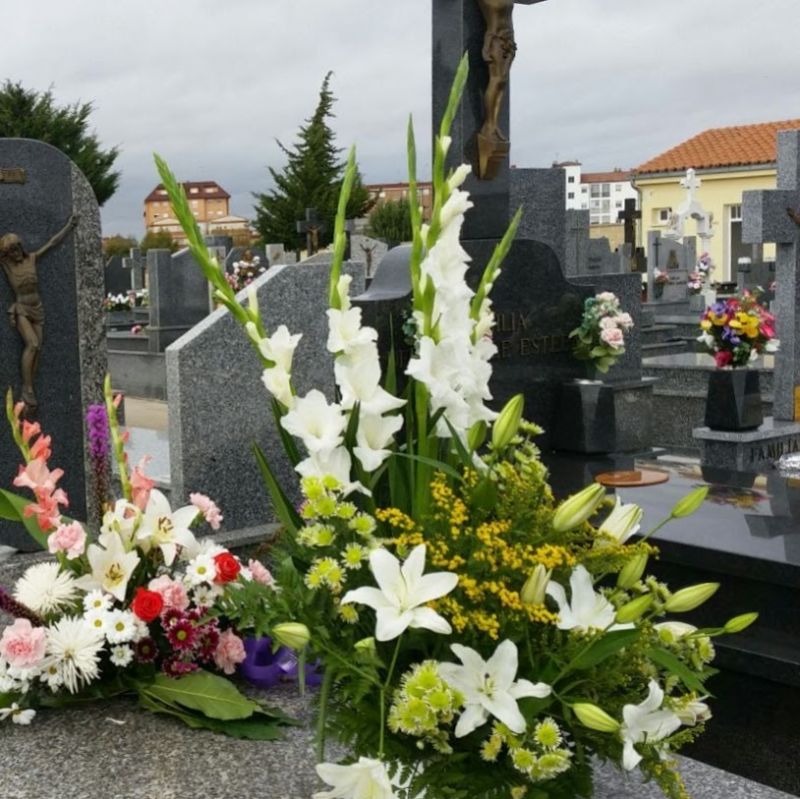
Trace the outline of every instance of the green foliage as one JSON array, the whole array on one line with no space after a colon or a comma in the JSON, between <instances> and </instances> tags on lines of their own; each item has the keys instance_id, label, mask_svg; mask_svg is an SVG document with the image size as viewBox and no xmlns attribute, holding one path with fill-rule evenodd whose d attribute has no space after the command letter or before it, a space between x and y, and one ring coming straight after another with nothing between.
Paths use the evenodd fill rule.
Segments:
<instances>
[{"instance_id":1,"label":"green foliage","mask_svg":"<svg viewBox=\"0 0 800 799\"><path fill-rule=\"evenodd\" d=\"M376 206L370 213L367 231L368 235L391 242L407 242L412 240L413 236L410 207L408 202L399 200L395 201L389 201Z\"/></svg>"},{"instance_id":2,"label":"green foliage","mask_svg":"<svg viewBox=\"0 0 800 799\"><path fill-rule=\"evenodd\" d=\"M64 106L57 105L51 88L44 92L25 89L20 82L14 83L7 79L0 90L0 137L15 137L35 139L48 143L60 150L74 162L87 178L101 207L117 191L121 173L112 170L119 153L118 147L102 150L96 134L88 131L89 118L93 108L92 103L76 103Z\"/></svg>"},{"instance_id":3,"label":"green foliage","mask_svg":"<svg viewBox=\"0 0 800 799\"><path fill-rule=\"evenodd\" d=\"M142 239L139 246L144 254L150 249L168 249L174 253L179 247L178 243L175 241L169 231L148 231Z\"/></svg>"},{"instance_id":4,"label":"green foliage","mask_svg":"<svg viewBox=\"0 0 800 799\"><path fill-rule=\"evenodd\" d=\"M329 87L331 72L324 78L315 112L300 129L295 145L290 148L278 143L288 161L282 171L270 167L269 172L276 186L270 192L253 194L257 200L255 227L264 241L284 244L287 249L297 250L305 248L305 235L297 232L297 222L305 219L306 208L314 208L325 228L320 237L320 245L324 246L332 241L339 194L343 178L344 163L340 158L341 149L335 146L335 135L327 120L333 116L332 109L335 99ZM360 176L356 176L346 211L347 219L365 216L371 204L368 192L363 185Z\"/></svg>"},{"instance_id":5,"label":"green foliage","mask_svg":"<svg viewBox=\"0 0 800 799\"><path fill-rule=\"evenodd\" d=\"M15 522L21 522L29 534L42 549L47 549L47 534L40 529L35 516L25 517L23 511L25 507L33 501L0 488L0 518Z\"/></svg>"},{"instance_id":6,"label":"green foliage","mask_svg":"<svg viewBox=\"0 0 800 799\"><path fill-rule=\"evenodd\" d=\"M104 256L106 259L116 256L128 257L131 248L136 248L138 244L135 238L117 234L104 239L102 247Z\"/></svg>"}]
</instances>

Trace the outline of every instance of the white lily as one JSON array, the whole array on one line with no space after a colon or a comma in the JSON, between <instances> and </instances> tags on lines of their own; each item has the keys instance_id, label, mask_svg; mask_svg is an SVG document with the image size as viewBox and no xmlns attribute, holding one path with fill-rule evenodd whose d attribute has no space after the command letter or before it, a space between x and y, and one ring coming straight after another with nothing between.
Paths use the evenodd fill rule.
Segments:
<instances>
[{"instance_id":1,"label":"white lily","mask_svg":"<svg viewBox=\"0 0 800 799\"><path fill-rule=\"evenodd\" d=\"M343 445L330 450L325 450L318 452L312 452L309 457L298 463L295 469L301 477L314 477L323 478L329 476L334 478L340 483L342 492L345 497L356 490L367 495L371 493L360 483L351 481L350 475L352 464L352 460L349 452Z\"/></svg>"},{"instance_id":2,"label":"white lily","mask_svg":"<svg viewBox=\"0 0 800 799\"><path fill-rule=\"evenodd\" d=\"M384 762L376 759L361 757L357 762L349 765L339 765L328 763L321 763L316 766L317 775L326 783L332 786L332 790L313 793L313 799L396 799Z\"/></svg>"},{"instance_id":3,"label":"white lily","mask_svg":"<svg viewBox=\"0 0 800 799\"><path fill-rule=\"evenodd\" d=\"M593 629L605 630L609 631L632 628L634 624L613 624L616 614L616 610L612 603L601 594L594 591L591 574L582 566L577 566L573 571L570 578L571 602L567 601L565 590L559 583L552 581L548 584L546 592L559 606L559 621L557 625L559 629L587 631Z\"/></svg>"},{"instance_id":4,"label":"white lily","mask_svg":"<svg viewBox=\"0 0 800 799\"><path fill-rule=\"evenodd\" d=\"M408 628L424 628L437 633L448 634L452 631L450 624L431 608L425 606L429 601L442 597L454 589L458 581L458 575L448 572L440 572L424 575L426 547L422 544L414 548L401 567L399 560L384 548L374 549L370 554L370 566L379 588L364 587L349 591L342 599L341 604L356 603L367 605L376 611L376 638L380 641L394 640Z\"/></svg>"},{"instance_id":5,"label":"white lily","mask_svg":"<svg viewBox=\"0 0 800 799\"><path fill-rule=\"evenodd\" d=\"M107 511L103 516L101 530L98 541L103 546L107 546L107 543L113 535L118 534L128 549L132 547L136 527L141 517L141 510L134 504L124 499L120 499L115 502L112 510Z\"/></svg>"},{"instance_id":6,"label":"white lily","mask_svg":"<svg viewBox=\"0 0 800 799\"><path fill-rule=\"evenodd\" d=\"M497 719L515 733L523 733L526 727L525 719L520 711L516 700L526 697L544 698L550 695L551 687L544 683L532 683L525 679L514 681L518 667L518 652L515 644L508 639L500 643L488 661L484 661L478 652L464 645L452 644L451 649L464 665L449 663L440 664L439 670L442 677L449 685L463 694L465 706L455 729L455 737L464 737L485 723L490 715Z\"/></svg>"},{"instance_id":7,"label":"white lily","mask_svg":"<svg viewBox=\"0 0 800 799\"><path fill-rule=\"evenodd\" d=\"M339 405L328 402L323 393L313 388L306 396L295 400L294 407L281 420L281 424L287 432L300 438L310 454L333 450L342 443L346 424L346 419Z\"/></svg>"},{"instance_id":8,"label":"white lily","mask_svg":"<svg viewBox=\"0 0 800 799\"><path fill-rule=\"evenodd\" d=\"M693 726L700 722L705 722L712 718L712 714L710 708L704 700L708 696L704 696L699 699L691 699L674 709L682 724L686 726Z\"/></svg>"},{"instance_id":9,"label":"white lily","mask_svg":"<svg viewBox=\"0 0 800 799\"><path fill-rule=\"evenodd\" d=\"M640 523L643 516L643 510L637 505L632 503L624 504L618 495L615 506L600 527L598 532L613 539L619 544L623 544L640 529ZM596 545L603 546L610 543L601 538L596 541Z\"/></svg>"},{"instance_id":10,"label":"white lily","mask_svg":"<svg viewBox=\"0 0 800 799\"><path fill-rule=\"evenodd\" d=\"M197 545L196 539L189 529L199 512L194 505L185 506L173 512L165 495L154 488L151 492L140 526L137 531L136 538L146 553L155 547L161 549L165 565L169 566L174 562L179 545L191 553Z\"/></svg>"},{"instance_id":11,"label":"white lily","mask_svg":"<svg viewBox=\"0 0 800 799\"><path fill-rule=\"evenodd\" d=\"M128 583L133 572L141 560L135 551L127 552L119 533L107 533L105 539L105 548L94 544L88 546L87 556L92 570L90 574L80 577L76 582L79 587L88 592L93 590L100 589L113 596L120 601L124 601Z\"/></svg>"},{"instance_id":12,"label":"white lily","mask_svg":"<svg viewBox=\"0 0 800 799\"><path fill-rule=\"evenodd\" d=\"M623 741L623 767L627 770L632 770L641 762L642 756L635 750L634 743L655 743L674 733L681 725L681 720L674 712L661 708L664 698L664 692L655 681L651 680L649 684L649 692L647 698L639 705L628 704L624 706L622 711L624 722L620 730Z\"/></svg>"}]
</instances>

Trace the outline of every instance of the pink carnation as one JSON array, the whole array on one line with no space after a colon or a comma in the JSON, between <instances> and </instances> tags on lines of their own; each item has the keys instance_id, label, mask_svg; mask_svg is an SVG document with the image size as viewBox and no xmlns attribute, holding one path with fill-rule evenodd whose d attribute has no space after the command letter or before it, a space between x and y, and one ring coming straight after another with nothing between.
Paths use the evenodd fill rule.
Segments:
<instances>
[{"instance_id":1,"label":"pink carnation","mask_svg":"<svg viewBox=\"0 0 800 799\"><path fill-rule=\"evenodd\" d=\"M223 517L219 508L210 498L203 494L199 493L192 493L190 496L190 501L204 517L213 530L219 530Z\"/></svg>"},{"instance_id":2,"label":"pink carnation","mask_svg":"<svg viewBox=\"0 0 800 799\"><path fill-rule=\"evenodd\" d=\"M270 571L258 560L250 559L248 563L248 568L251 573L253 580L257 582L270 587L274 586L274 579Z\"/></svg>"},{"instance_id":3,"label":"pink carnation","mask_svg":"<svg viewBox=\"0 0 800 799\"><path fill-rule=\"evenodd\" d=\"M224 673L229 675L234 673L237 665L245 660L246 654L243 642L232 630L228 629L221 634L214 656L215 663Z\"/></svg>"},{"instance_id":4,"label":"pink carnation","mask_svg":"<svg viewBox=\"0 0 800 799\"><path fill-rule=\"evenodd\" d=\"M28 619L16 619L13 625L6 628L0 638L0 655L13 667L24 669L31 668L39 664L45 655L46 643L46 634L44 628L34 627Z\"/></svg>"},{"instance_id":5,"label":"pink carnation","mask_svg":"<svg viewBox=\"0 0 800 799\"><path fill-rule=\"evenodd\" d=\"M185 588L181 582L173 580L167 575L163 575L150 581L148 585L148 589L161 595L164 602L162 613L171 610L183 611L187 609L189 605L189 600L187 592Z\"/></svg>"},{"instance_id":6,"label":"pink carnation","mask_svg":"<svg viewBox=\"0 0 800 799\"><path fill-rule=\"evenodd\" d=\"M613 348L617 349L622 347L624 343L624 339L622 331L617 328L601 330L600 339Z\"/></svg>"},{"instance_id":7,"label":"pink carnation","mask_svg":"<svg viewBox=\"0 0 800 799\"><path fill-rule=\"evenodd\" d=\"M74 559L79 557L84 553L86 542L86 534L82 526L78 522L74 522L68 525L61 524L48 538L48 549L51 554L55 554L59 552L65 552L68 559Z\"/></svg>"}]
</instances>

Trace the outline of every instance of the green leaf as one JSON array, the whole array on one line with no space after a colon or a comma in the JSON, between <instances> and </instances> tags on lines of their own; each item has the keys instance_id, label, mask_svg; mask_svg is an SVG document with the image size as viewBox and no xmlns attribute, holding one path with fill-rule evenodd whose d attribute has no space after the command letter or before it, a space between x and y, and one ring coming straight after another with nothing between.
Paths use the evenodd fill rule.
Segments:
<instances>
[{"instance_id":1,"label":"green leaf","mask_svg":"<svg viewBox=\"0 0 800 799\"><path fill-rule=\"evenodd\" d=\"M155 675L153 684L139 691L174 708L177 705L198 711L208 718L229 721L249 718L259 707L258 703L245 697L230 681L222 677L201 670L176 679L162 674Z\"/></svg>"},{"instance_id":2,"label":"green leaf","mask_svg":"<svg viewBox=\"0 0 800 799\"><path fill-rule=\"evenodd\" d=\"M39 527L38 522L35 516L25 517L23 511L33 501L26 498L0 488L0 518L23 524L29 534L42 549L47 549L48 534L44 533Z\"/></svg>"},{"instance_id":3,"label":"green leaf","mask_svg":"<svg viewBox=\"0 0 800 799\"><path fill-rule=\"evenodd\" d=\"M462 464L466 468L470 468L473 464L472 458L460 438L457 432L445 415L444 420L451 435L451 441L457 453Z\"/></svg>"},{"instance_id":4,"label":"green leaf","mask_svg":"<svg viewBox=\"0 0 800 799\"><path fill-rule=\"evenodd\" d=\"M596 666L625 647L636 641L641 633L637 628L629 630L621 630L607 633L581 654L571 663L571 669L587 669Z\"/></svg>"},{"instance_id":5,"label":"green leaf","mask_svg":"<svg viewBox=\"0 0 800 799\"><path fill-rule=\"evenodd\" d=\"M668 650L658 647L654 647L647 650L647 656L657 664L668 670L680 679L689 690L697 692L701 694L708 693L704 683L700 679L697 675L676 656Z\"/></svg>"},{"instance_id":6,"label":"green leaf","mask_svg":"<svg viewBox=\"0 0 800 799\"><path fill-rule=\"evenodd\" d=\"M282 445L293 468L300 462L301 458L295 439L281 424L281 420L285 413L281 406L276 399L272 397L271 404L275 425L281 439Z\"/></svg>"},{"instance_id":7,"label":"green leaf","mask_svg":"<svg viewBox=\"0 0 800 799\"><path fill-rule=\"evenodd\" d=\"M449 475L459 481L462 479L460 474L451 466L437 459L424 456L395 451L392 454L393 457L401 457L430 466Z\"/></svg>"},{"instance_id":8,"label":"green leaf","mask_svg":"<svg viewBox=\"0 0 800 799\"><path fill-rule=\"evenodd\" d=\"M254 443L253 450L264 481L273 503L276 514L283 525L290 531L294 533L303 526L302 521L275 477L262 450L258 445Z\"/></svg>"}]
</instances>

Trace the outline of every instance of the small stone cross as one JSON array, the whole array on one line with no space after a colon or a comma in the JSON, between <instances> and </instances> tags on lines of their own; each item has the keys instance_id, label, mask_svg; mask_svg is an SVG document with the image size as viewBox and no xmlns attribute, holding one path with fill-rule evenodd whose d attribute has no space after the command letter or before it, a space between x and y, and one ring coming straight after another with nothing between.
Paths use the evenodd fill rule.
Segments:
<instances>
[{"instance_id":1,"label":"small stone cross","mask_svg":"<svg viewBox=\"0 0 800 799\"><path fill-rule=\"evenodd\" d=\"M776 276L777 332L781 343L774 372L774 417L779 420L790 421L800 420L800 346L800 228L793 218L800 206L800 129L778 132L777 190L743 192L742 211L743 215L742 238L744 242L753 244L776 243Z\"/></svg>"},{"instance_id":2,"label":"small stone cross","mask_svg":"<svg viewBox=\"0 0 800 799\"><path fill-rule=\"evenodd\" d=\"M321 222L318 217L316 209L307 207L305 221L298 221L296 226L297 232L306 234L306 247L308 256L314 255L319 249L319 237L326 227Z\"/></svg>"},{"instance_id":3,"label":"small stone cross","mask_svg":"<svg viewBox=\"0 0 800 799\"><path fill-rule=\"evenodd\" d=\"M624 240L626 244L630 244L632 254L636 249L636 221L642 218L641 211L636 209L636 200L632 198L625 199L624 210L618 213L618 222L624 222Z\"/></svg>"},{"instance_id":4,"label":"small stone cross","mask_svg":"<svg viewBox=\"0 0 800 799\"><path fill-rule=\"evenodd\" d=\"M696 173L694 169L691 168L687 170L686 177L681 180L680 185L687 190L687 200L690 205L695 202L695 197L696 191L702 186L700 179L696 177Z\"/></svg>"}]
</instances>

